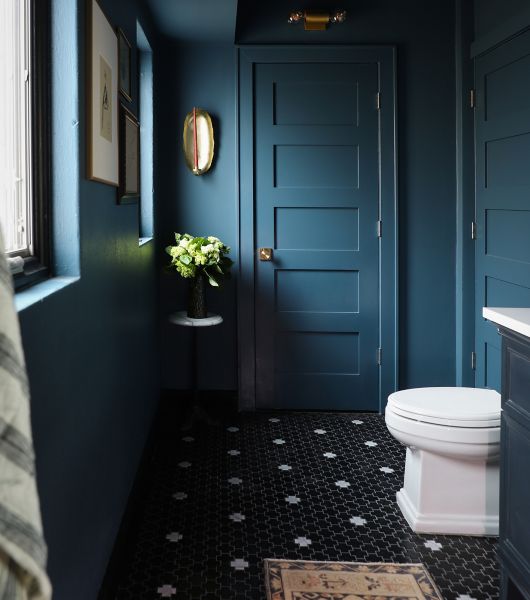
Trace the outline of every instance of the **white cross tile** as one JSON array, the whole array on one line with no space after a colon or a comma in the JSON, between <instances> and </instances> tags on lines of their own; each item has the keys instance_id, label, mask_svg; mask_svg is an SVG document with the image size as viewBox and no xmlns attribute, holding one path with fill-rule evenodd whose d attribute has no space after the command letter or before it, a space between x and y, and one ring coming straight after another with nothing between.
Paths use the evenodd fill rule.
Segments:
<instances>
[{"instance_id":1,"label":"white cross tile","mask_svg":"<svg viewBox=\"0 0 530 600\"><path fill-rule=\"evenodd\" d=\"M370 447L374 447L378 445L376 442L372 441L368 441L364 442L365 445Z\"/></svg>"},{"instance_id":2,"label":"white cross tile","mask_svg":"<svg viewBox=\"0 0 530 600\"><path fill-rule=\"evenodd\" d=\"M351 484L349 482L342 480L340 480L334 483L338 487L342 488L346 488L350 487Z\"/></svg>"},{"instance_id":3,"label":"white cross tile","mask_svg":"<svg viewBox=\"0 0 530 600\"><path fill-rule=\"evenodd\" d=\"M273 423L277 423L280 422L280 419L278 418L269 418L269 422Z\"/></svg>"},{"instance_id":4,"label":"white cross tile","mask_svg":"<svg viewBox=\"0 0 530 600\"><path fill-rule=\"evenodd\" d=\"M293 496L287 496L285 499L287 503L292 504L297 504L301 501L299 497Z\"/></svg>"},{"instance_id":5,"label":"white cross tile","mask_svg":"<svg viewBox=\"0 0 530 600\"><path fill-rule=\"evenodd\" d=\"M315 433L320 435L328 433L325 431L327 430L321 429L315 429L314 432Z\"/></svg>"},{"instance_id":6,"label":"white cross tile","mask_svg":"<svg viewBox=\"0 0 530 600\"><path fill-rule=\"evenodd\" d=\"M240 455L240 451L235 449L232 449L227 452L228 455L232 456L236 456Z\"/></svg>"},{"instance_id":7,"label":"white cross tile","mask_svg":"<svg viewBox=\"0 0 530 600\"><path fill-rule=\"evenodd\" d=\"M384 466L379 469L381 472L389 474L394 472L394 469Z\"/></svg>"},{"instance_id":8,"label":"white cross tile","mask_svg":"<svg viewBox=\"0 0 530 600\"><path fill-rule=\"evenodd\" d=\"M166 535L166 539L170 541L171 542L177 542L183 539L183 535L178 532L171 532L170 534Z\"/></svg>"},{"instance_id":9,"label":"white cross tile","mask_svg":"<svg viewBox=\"0 0 530 600\"><path fill-rule=\"evenodd\" d=\"M355 516L350 518L350 523L355 524L353 525L360 526L365 525L367 521L363 518L358 516Z\"/></svg>"},{"instance_id":10,"label":"white cross tile","mask_svg":"<svg viewBox=\"0 0 530 600\"><path fill-rule=\"evenodd\" d=\"M245 515L244 515L240 513L231 513L233 514L229 515L229 519L237 523L242 522L244 519L245 521Z\"/></svg>"},{"instance_id":11,"label":"white cross tile","mask_svg":"<svg viewBox=\"0 0 530 600\"><path fill-rule=\"evenodd\" d=\"M282 445L286 443L285 440L278 438L273 440L273 443L277 445Z\"/></svg>"},{"instance_id":12,"label":"white cross tile","mask_svg":"<svg viewBox=\"0 0 530 600\"><path fill-rule=\"evenodd\" d=\"M429 549L433 551L438 551L442 548L442 544L433 540L429 540L423 544L425 545L424 546Z\"/></svg>"},{"instance_id":13,"label":"white cross tile","mask_svg":"<svg viewBox=\"0 0 530 600\"><path fill-rule=\"evenodd\" d=\"M301 537L298 537L294 540L296 544L300 546L301 547L306 547L312 544L312 540L304 536Z\"/></svg>"},{"instance_id":14,"label":"white cross tile","mask_svg":"<svg viewBox=\"0 0 530 600\"><path fill-rule=\"evenodd\" d=\"M242 483L242 479L241 479L237 477L232 477L228 479L228 483L229 483L233 485L238 485Z\"/></svg>"},{"instance_id":15,"label":"white cross tile","mask_svg":"<svg viewBox=\"0 0 530 600\"><path fill-rule=\"evenodd\" d=\"M176 588L168 584L165 584L157 589L157 593L162 597L165 598L169 598L176 594L177 591Z\"/></svg>"},{"instance_id":16,"label":"white cross tile","mask_svg":"<svg viewBox=\"0 0 530 600\"><path fill-rule=\"evenodd\" d=\"M364 423L362 420L360 420L354 419L356 420L352 420L351 422L356 425L360 425Z\"/></svg>"},{"instance_id":17,"label":"white cross tile","mask_svg":"<svg viewBox=\"0 0 530 600\"><path fill-rule=\"evenodd\" d=\"M227 428L227 431L232 432L238 432L239 430L239 428L234 426L231 426Z\"/></svg>"},{"instance_id":18,"label":"white cross tile","mask_svg":"<svg viewBox=\"0 0 530 600\"><path fill-rule=\"evenodd\" d=\"M182 438L182 442L183 441L188 443L193 442L196 440L192 437L190 436L186 436Z\"/></svg>"},{"instance_id":19,"label":"white cross tile","mask_svg":"<svg viewBox=\"0 0 530 600\"><path fill-rule=\"evenodd\" d=\"M278 469L282 471L288 471L292 470L292 467L290 465L282 464L278 466Z\"/></svg>"},{"instance_id":20,"label":"white cross tile","mask_svg":"<svg viewBox=\"0 0 530 600\"><path fill-rule=\"evenodd\" d=\"M327 452L322 455L327 458L332 459L336 458L337 455L331 452Z\"/></svg>"},{"instance_id":21,"label":"white cross tile","mask_svg":"<svg viewBox=\"0 0 530 600\"><path fill-rule=\"evenodd\" d=\"M175 498L177 500L182 500L187 499L188 496L187 493L183 492L178 492L174 494L173 493L173 498Z\"/></svg>"},{"instance_id":22,"label":"white cross tile","mask_svg":"<svg viewBox=\"0 0 530 600\"><path fill-rule=\"evenodd\" d=\"M229 564L236 570L243 570L249 566L249 563L245 560L241 558L236 558Z\"/></svg>"},{"instance_id":23,"label":"white cross tile","mask_svg":"<svg viewBox=\"0 0 530 600\"><path fill-rule=\"evenodd\" d=\"M182 468L187 468L191 467L192 463L187 461L183 461L179 463L178 462L178 466Z\"/></svg>"}]
</instances>

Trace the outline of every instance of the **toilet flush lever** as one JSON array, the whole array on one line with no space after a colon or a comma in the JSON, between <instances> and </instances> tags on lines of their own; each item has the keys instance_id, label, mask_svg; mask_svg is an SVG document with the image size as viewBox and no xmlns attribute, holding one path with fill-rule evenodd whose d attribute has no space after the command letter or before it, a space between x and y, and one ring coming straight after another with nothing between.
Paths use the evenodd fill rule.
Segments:
<instances>
[{"instance_id":1,"label":"toilet flush lever","mask_svg":"<svg viewBox=\"0 0 530 600\"><path fill-rule=\"evenodd\" d=\"M273 252L272 248L260 248L259 251L259 260L262 261L272 261Z\"/></svg>"}]
</instances>

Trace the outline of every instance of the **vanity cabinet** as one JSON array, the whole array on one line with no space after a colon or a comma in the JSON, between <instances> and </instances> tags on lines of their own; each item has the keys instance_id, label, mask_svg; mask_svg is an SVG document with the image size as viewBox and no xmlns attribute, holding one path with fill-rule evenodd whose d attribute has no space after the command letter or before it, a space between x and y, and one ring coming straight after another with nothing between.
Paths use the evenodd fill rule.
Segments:
<instances>
[{"instance_id":1,"label":"vanity cabinet","mask_svg":"<svg viewBox=\"0 0 530 600\"><path fill-rule=\"evenodd\" d=\"M499 331L502 336L502 406L501 439L500 502L500 528L498 553L501 569L501 600L530 599L530 338L506 327L500 326Z\"/></svg>"}]
</instances>

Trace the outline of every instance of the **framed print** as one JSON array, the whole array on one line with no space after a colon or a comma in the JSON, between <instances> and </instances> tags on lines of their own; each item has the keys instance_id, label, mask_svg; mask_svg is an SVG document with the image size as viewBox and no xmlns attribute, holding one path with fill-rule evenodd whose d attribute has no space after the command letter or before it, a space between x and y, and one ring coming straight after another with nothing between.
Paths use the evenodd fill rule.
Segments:
<instances>
[{"instance_id":1,"label":"framed print","mask_svg":"<svg viewBox=\"0 0 530 600\"><path fill-rule=\"evenodd\" d=\"M118 157L118 51L117 35L96 0L87 0L88 11L87 52L88 61L87 102L87 126L87 175L89 179L115 186L119 184Z\"/></svg>"},{"instance_id":2,"label":"framed print","mask_svg":"<svg viewBox=\"0 0 530 600\"><path fill-rule=\"evenodd\" d=\"M135 116L122 104L120 107L120 163L119 174L118 203L121 204L137 202L140 194L140 152L139 123Z\"/></svg>"},{"instance_id":3,"label":"framed print","mask_svg":"<svg viewBox=\"0 0 530 600\"><path fill-rule=\"evenodd\" d=\"M132 101L131 92L131 46L123 31L119 28L117 29L118 43L119 78L119 91L129 102Z\"/></svg>"}]
</instances>

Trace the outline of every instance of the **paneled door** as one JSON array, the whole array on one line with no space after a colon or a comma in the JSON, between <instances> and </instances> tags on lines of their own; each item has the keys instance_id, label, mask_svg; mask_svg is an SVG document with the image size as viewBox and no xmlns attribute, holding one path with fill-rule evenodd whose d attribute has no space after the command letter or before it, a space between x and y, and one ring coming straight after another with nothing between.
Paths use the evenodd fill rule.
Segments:
<instances>
[{"instance_id":1,"label":"paneled door","mask_svg":"<svg viewBox=\"0 0 530 600\"><path fill-rule=\"evenodd\" d=\"M501 340L494 325L482 318L482 307L530 307L530 96L528 92L530 77L530 34L526 33L515 38L476 60L477 107L475 117L476 153L476 215L477 229L476 252L476 352L477 356L476 385L500 390L501 358Z\"/></svg>"},{"instance_id":2,"label":"paneled door","mask_svg":"<svg viewBox=\"0 0 530 600\"><path fill-rule=\"evenodd\" d=\"M348 60L331 61L313 60L302 52L305 60L261 62L253 65L252 79L254 279L255 408L351 410L379 411L380 406L381 320L381 242L380 69L377 62Z\"/></svg>"}]
</instances>

